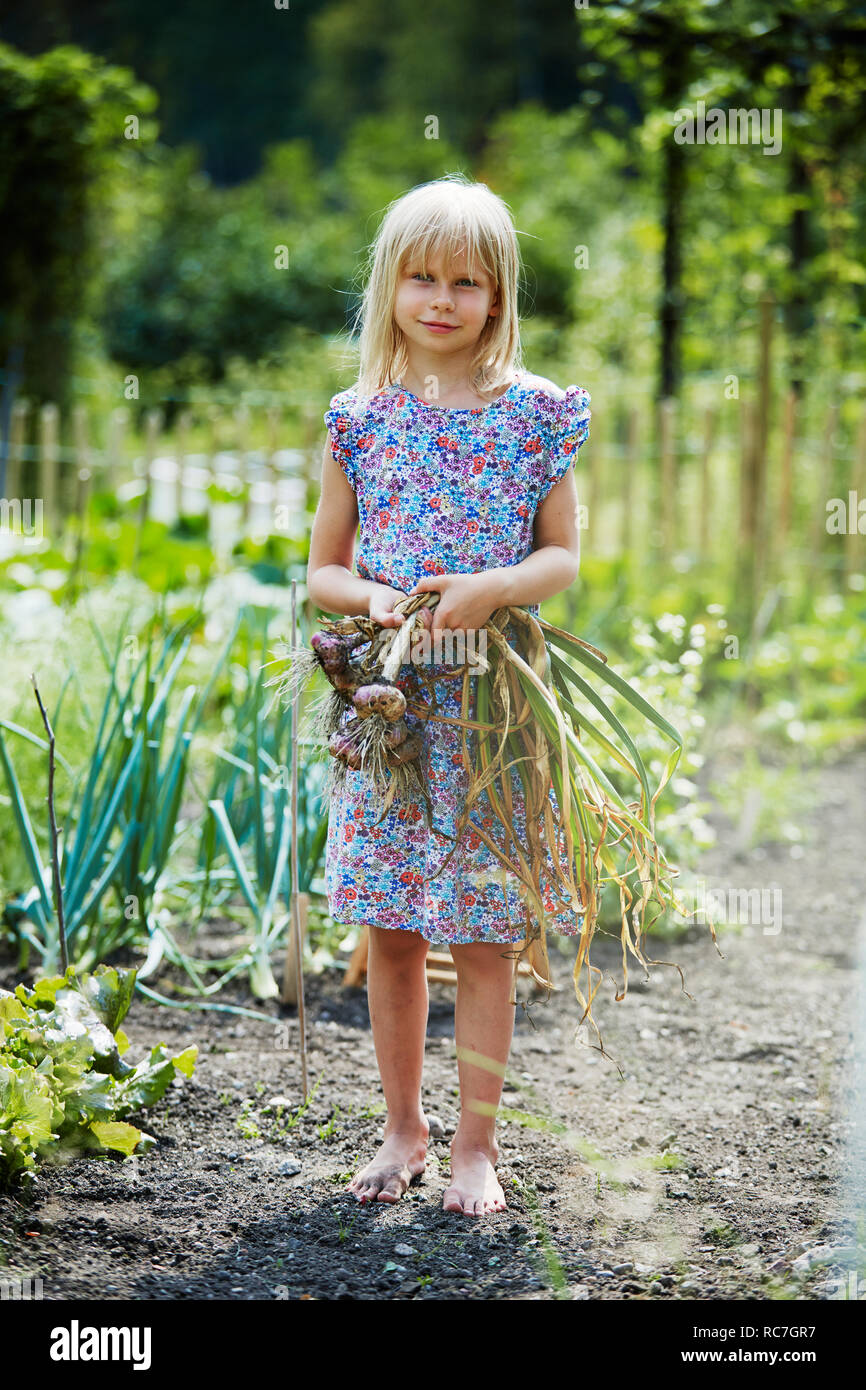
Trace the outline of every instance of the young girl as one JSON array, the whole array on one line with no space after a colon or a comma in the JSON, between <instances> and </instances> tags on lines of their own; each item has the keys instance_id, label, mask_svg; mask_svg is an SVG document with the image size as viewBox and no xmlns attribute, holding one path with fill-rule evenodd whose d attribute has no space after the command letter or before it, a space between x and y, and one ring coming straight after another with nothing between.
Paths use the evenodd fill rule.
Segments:
<instances>
[{"instance_id":1,"label":"young girl","mask_svg":"<svg viewBox=\"0 0 866 1390\"><path fill-rule=\"evenodd\" d=\"M361 311L359 380L333 397L327 413L321 497L311 536L307 591L323 611L343 615L365 614L387 627L405 621L394 605L408 594L434 590L441 596L434 610L421 610L430 633L476 631L503 605L525 606L537 617L540 602L573 584L579 567L578 502L571 466L588 434L590 395L580 386L559 387L522 369L517 300L520 257L507 206L484 185L451 176L417 187L391 205L375 240ZM424 1170L429 1128L420 1100L428 1005L425 960L430 943L449 944L458 976L455 1022L462 1113L451 1144L451 1180L442 1200L445 1210L478 1216L506 1208L496 1170L495 1120L513 1031L512 960L502 949L524 940L527 914L516 883L472 827L481 827L503 844L483 793L443 874L435 873L451 848L467 789L459 727L429 719L424 726L424 768L434 812L432 829L418 805L393 805L382 821L365 772L348 770L343 791L330 804L326 867L329 909L335 920L369 927L368 993L372 1032L388 1111L383 1144L346 1187L361 1201L395 1202ZM432 663L423 678L434 682L439 714L460 716L460 685L452 665ZM576 936L584 919L571 908L557 908L544 890L555 931ZM521 783L514 770L514 831L525 825Z\"/></svg>"}]
</instances>

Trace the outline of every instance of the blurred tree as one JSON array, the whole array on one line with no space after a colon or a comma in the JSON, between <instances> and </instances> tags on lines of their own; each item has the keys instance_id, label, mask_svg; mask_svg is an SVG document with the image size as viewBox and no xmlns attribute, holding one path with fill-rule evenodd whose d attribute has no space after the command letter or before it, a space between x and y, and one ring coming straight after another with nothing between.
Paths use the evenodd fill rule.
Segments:
<instances>
[{"instance_id":1,"label":"blurred tree","mask_svg":"<svg viewBox=\"0 0 866 1390\"><path fill-rule=\"evenodd\" d=\"M849 300L849 309L837 304L836 310L863 319L866 309L864 289L862 196L859 220L860 240L849 246L857 189L861 186L866 140L866 9L847 0L786 0L785 4L757 7L739 58L750 105L771 103L783 110L787 167L789 272L784 295L786 325L791 346L790 378L793 389L801 396L805 388L808 335L815 321L814 303L829 291ZM816 199L816 183L823 195Z\"/></svg>"},{"instance_id":2,"label":"blurred tree","mask_svg":"<svg viewBox=\"0 0 866 1390\"><path fill-rule=\"evenodd\" d=\"M810 315L806 276L807 260L817 252L808 210L813 195L809 183L809 166L820 159L832 162L840 143L862 132L866 16L861 5L844 0L779 0L769 5L760 0L690 0L631 0L628 5L589 6L581 15L581 31L592 58L580 74L587 78L613 69L633 86L645 116L689 107L699 84L712 82L710 105L782 108L789 120L787 133L791 276L786 304L791 338L801 343ZM657 394L662 397L676 393L681 373L681 326L684 314L683 277L683 231L688 193L687 151L670 133L661 144L661 192L664 235L659 313L660 333ZM821 106L821 123L807 114L816 89L824 81L832 90ZM794 367L795 385L802 388L802 369ZM860 142L854 141L855 159L859 158Z\"/></svg>"},{"instance_id":3,"label":"blurred tree","mask_svg":"<svg viewBox=\"0 0 866 1390\"><path fill-rule=\"evenodd\" d=\"M115 233L106 248L100 316L107 352L139 378L142 405L162 397L168 380L162 368L170 368L170 387L181 392L198 382L222 382L233 360L256 362L278 352L293 327L306 326L318 333L336 332L344 323L336 287L346 282L351 262L345 220L336 221L323 207L321 183L306 142L293 142L269 150L261 177L237 188L217 190L198 168L195 150L158 148L139 169L139 181L115 213ZM134 218L135 236L127 238L117 234L123 219Z\"/></svg>"},{"instance_id":4,"label":"blurred tree","mask_svg":"<svg viewBox=\"0 0 866 1390\"><path fill-rule=\"evenodd\" d=\"M260 166L261 151L266 145L312 135L306 100L310 74L306 34L310 18L329 0L306 0L302 3L239 5L236 0L152 0L145 6L137 0L53 0L35 7L29 0L5 0L0 34L31 53L73 43L131 68L159 93L162 136L169 144L195 143L202 149L204 166L216 183L233 184L251 176Z\"/></svg>"},{"instance_id":5,"label":"blurred tree","mask_svg":"<svg viewBox=\"0 0 866 1390\"><path fill-rule=\"evenodd\" d=\"M133 73L111 66L75 48L62 47L33 60L0 43L0 352L1 363L14 347L21 351L23 391L33 400L63 402L69 386L76 332L88 307L96 260L97 213L112 165L123 154L125 119L134 111L149 129L147 115L156 105L156 94L135 80Z\"/></svg>"},{"instance_id":6,"label":"blurred tree","mask_svg":"<svg viewBox=\"0 0 866 1390\"><path fill-rule=\"evenodd\" d=\"M442 135L473 154L482 148L490 119L519 100L535 99L558 111L574 102L579 39L573 8L559 0L507 0L495 6L483 0L442 0L433 16L411 0L395 0L385 6L364 0L304 0L303 4L239 6L235 0L154 0L144 7L136 0L50 0L36 8L27 0L6 0L0 34L32 54L61 43L74 43L131 66L159 92L164 137L169 144L194 143L202 148L204 166L217 184L236 183L256 173L263 147L297 138L309 138L320 161L335 158L354 122L364 114L402 113L419 137L426 114L439 115Z\"/></svg>"}]
</instances>

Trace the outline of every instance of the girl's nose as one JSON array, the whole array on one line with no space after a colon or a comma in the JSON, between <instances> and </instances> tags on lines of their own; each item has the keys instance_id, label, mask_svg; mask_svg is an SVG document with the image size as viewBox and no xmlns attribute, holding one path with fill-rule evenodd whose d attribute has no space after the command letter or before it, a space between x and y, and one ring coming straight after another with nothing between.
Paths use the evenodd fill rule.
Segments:
<instances>
[{"instance_id":1,"label":"girl's nose","mask_svg":"<svg viewBox=\"0 0 866 1390\"><path fill-rule=\"evenodd\" d=\"M453 301L446 289L437 289L437 290L431 301L431 306L447 305L453 307Z\"/></svg>"}]
</instances>

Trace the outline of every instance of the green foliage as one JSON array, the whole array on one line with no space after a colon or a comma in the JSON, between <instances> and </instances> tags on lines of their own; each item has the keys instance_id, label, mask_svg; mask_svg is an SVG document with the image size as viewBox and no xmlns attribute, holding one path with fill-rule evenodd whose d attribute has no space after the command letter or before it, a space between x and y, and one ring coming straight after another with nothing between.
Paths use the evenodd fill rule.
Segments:
<instances>
[{"instance_id":1,"label":"green foliage","mask_svg":"<svg viewBox=\"0 0 866 1390\"><path fill-rule=\"evenodd\" d=\"M122 1060L129 1043L119 1026L130 1005L136 972L100 965L92 974L77 975L74 965L62 976L41 978L31 991L19 984L13 993L0 989L0 1185L30 1173L39 1158L63 1151L115 1151L127 1156L146 1153L156 1141L124 1118L158 1102L176 1075L191 1076L199 1049L193 1046L174 1056L160 1043L135 1066Z\"/></svg>"},{"instance_id":2,"label":"green foliage","mask_svg":"<svg viewBox=\"0 0 866 1390\"><path fill-rule=\"evenodd\" d=\"M32 58L0 43L0 305L0 359L5 363L10 347L21 347L24 391L38 399L59 401L65 398L78 319L88 311L97 265L97 226L110 172L118 162L126 113L137 112L146 139L155 133L147 116L156 106L156 94L126 69L113 67L73 46L63 46Z\"/></svg>"},{"instance_id":3,"label":"green foliage","mask_svg":"<svg viewBox=\"0 0 866 1390\"><path fill-rule=\"evenodd\" d=\"M112 657L96 631L109 682L97 729L91 722L89 754L74 784L60 836L59 857L67 945L71 958L86 968L130 941L149 941L150 951L141 976L150 973L171 944L155 913L155 898L170 867L185 779L189 746L220 664L216 663L208 687L194 708L195 686L188 687L181 700L174 732L168 733L169 698L199 615L167 632L160 648L148 638L141 655L120 640ZM4 919L24 946L36 948L47 971L57 970L60 957L59 921L49 889L51 874L41 857L28 809L3 737L0 732L0 757L9 790L16 827L31 877L31 886L5 904ZM0 719L0 726L48 751L47 742L26 730ZM63 685L51 723L62 749L65 741L58 716L72 673ZM114 912L104 912L105 901L112 890L118 903Z\"/></svg>"},{"instance_id":4,"label":"green foliage","mask_svg":"<svg viewBox=\"0 0 866 1390\"><path fill-rule=\"evenodd\" d=\"M291 177L279 191L271 162L260 179L233 190L217 190L197 169L193 151L153 151L141 170L142 187L124 193L137 226L135 238L114 238L105 263L101 321L108 353L145 379L144 400L158 384L173 393L196 384L223 381L234 358L258 363L279 352L299 325L320 333L340 328L344 318L333 286L346 280L350 267L347 225L336 229L318 197L313 208L308 203L319 185L304 143L282 149L275 165ZM297 183L307 190L296 208L291 190ZM170 365L170 377L158 372Z\"/></svg>"}]
</instances>

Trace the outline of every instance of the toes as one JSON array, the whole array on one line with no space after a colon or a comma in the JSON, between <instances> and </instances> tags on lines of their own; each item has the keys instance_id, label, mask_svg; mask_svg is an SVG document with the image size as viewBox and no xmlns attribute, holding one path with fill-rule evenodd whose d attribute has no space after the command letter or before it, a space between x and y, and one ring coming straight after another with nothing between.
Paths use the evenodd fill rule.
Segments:
<instances>
[{"instance_id":1,"label":"toes","mask_svg":"<svg viewBox=\"0 0 866 1390\"><path fill-rule=\"evenodd\" d=\"M387 1201L397 1201L406 1189L406 1185L398 1175L389 1179L383 1186L378 1195L378 1200Z\"/></svg>"}]
</instances>

